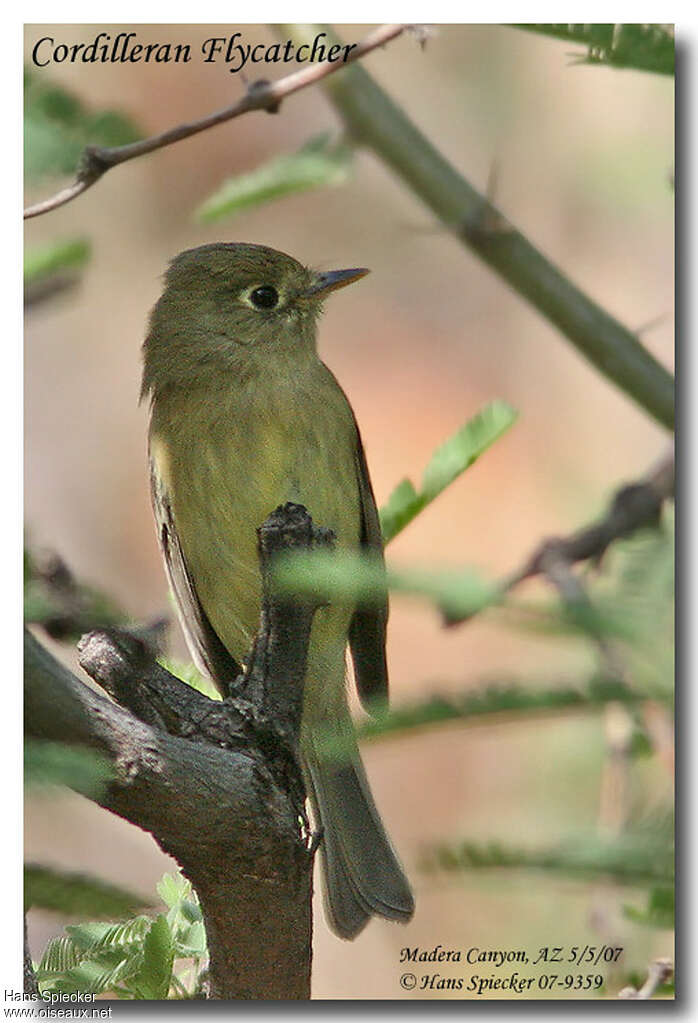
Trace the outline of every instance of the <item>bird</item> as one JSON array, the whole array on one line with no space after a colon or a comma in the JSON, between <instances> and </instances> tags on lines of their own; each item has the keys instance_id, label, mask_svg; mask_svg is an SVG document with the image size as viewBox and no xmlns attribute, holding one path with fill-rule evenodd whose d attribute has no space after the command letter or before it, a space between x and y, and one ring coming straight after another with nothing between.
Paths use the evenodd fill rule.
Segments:
<instances>
[{"instance_id":1,"label":"bird","mask_svg":"<svg viewBox=\"0 0 698 1023\"><path fill-rule=\"evenodd\" d=\"M289 501L305 506L315 524L334 531L338 551L365 552L383 560L381 528L361 438L351 404L317 351L317 324L326 296L368 274L365 268L317 272L275 248L240 242L217 242L183 251L169 263L163 292L151 312L143 352L142 399L151 402L148 441L152 501L160 546L184 635L196 665L225 696L252 645L259 621L262 593L255 531L275 508ZM415 897L383 825L361 761L348 702L346 652L350 648L358 693L363 705L388 698L386 647L388 597L380 607L328 605L316 611L309 641L299 748L306 788L319 829L325 910L330 927L340 938L354 939L374 916L405 923L413 916ZM328 751L327 736L337 737L345 751L340 757Z\"/></svg>"}]
</instances>

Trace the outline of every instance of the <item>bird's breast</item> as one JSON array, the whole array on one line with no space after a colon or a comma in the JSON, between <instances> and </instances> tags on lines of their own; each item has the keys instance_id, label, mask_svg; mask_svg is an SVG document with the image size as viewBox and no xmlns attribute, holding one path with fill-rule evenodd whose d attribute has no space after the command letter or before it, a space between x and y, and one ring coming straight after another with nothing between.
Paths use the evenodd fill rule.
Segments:
<instances>
[{"instance_id":1,"label":"bird's breast","mask_svg":"<svg viewBox=\"0 0 698 1023\"><path fill-rule=\"evenodd\" d=\"M360 540L360 509L355 457L357 442L353 417L345 397L329 373L308 379L258 380L223 395L187 394L167 407L155 407L151 429L151 456L169 493L180 543L199 598L215 630L233 655L243 660L258 626L261 586L256 546L256 529L277 506L288 501L304 504L316 524L333 529L340 547L356 548Z\"/></svg>"}]
</instances>

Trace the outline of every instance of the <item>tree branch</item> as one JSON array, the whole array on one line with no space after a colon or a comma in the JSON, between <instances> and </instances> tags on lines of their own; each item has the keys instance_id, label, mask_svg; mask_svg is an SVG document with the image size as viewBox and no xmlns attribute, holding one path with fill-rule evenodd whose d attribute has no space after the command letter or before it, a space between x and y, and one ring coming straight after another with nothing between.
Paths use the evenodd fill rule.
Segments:
<instances>
[{"instance_id":1,"label":"tree branch","mask_svg":"<svg viewBox=\"0 0 698 1023\"><path fill-rule=\"evenodd\" d=\"M276 113L282 100L291 95L342 69L348 64L358 60L402 34L407 26L395 24L377 27L350 51L345 61L321 61L272 83L261 80L250 84L244 96L235 103L192 122L182 124L157 135L129 144L112 148L93 146L86 147L81 158L75 182L52 196L25 209L23 214L26 219L45 214L71 201L91 187L112 167L165 147L255 110L265 110L270 113Z\"/></svg>"},{"instance_id":2,"label":"tree branch","mask_svg":"<svg viewBox=\"0 0 698 1023\"><path fill-rule=\"evenodd\" d=\"M658 525L663 503L674 494L674 459L673 450L640 480L620 487L612 499L604 516L598 521L582 528L566 537L555 537L543 541L521 568L504 581L501 588L507 592L534 575L543 575L557 587L567 599L576 600L577 590L569 580L571 565L586 560L600 561L610 544L616 540L630 536L639 529Z\"/></svg>"},{"instance_id":3,"label":"tree branch","mask_svg":"<svg viewBox=\"0 0 698 1023\"><path fill-rule=\"evenodd\" d=\"M588 603L587 595L579 579L572 571L572 566L581 561L591 560L599 562L610 545L616 540L628 537L640 529L656 526L659 522L663 503L674 494L674 458L673 449L641 480L623 486L617 490L604 516L598 521L586 526L567 536L548 538L541 543L519 569L502 580L497 589L502 597L529 578L541 575L556 588L563 600L570 605L582 606ZM469 620L473 615L446 615L445 624L451 626Z\"/></svg>"},{"instance_id":4,"label":"tree branch","mask_svg":"<svg viewBox=\"0 0 698 1023\"><path fill-rule=\"evenodd\" d=\"M24 620L29 624L40 624L50 636L57 640L77 639L84 633L99 626L123 625L126 621L126 615L104 594L77 580L64 560L56 552L48 551L33 552L24 548ZM148 626L154 641L158 632L163 633L167 624L164 618Z\"/></svg>"},{"instance_id":5,"label":"tree branch","mask_svg":"<svg viewBox=\"0 0 698 1023\"><path fill-rule=\"evenodd\" d=\"M674 428L673 377L644 347L634 334L602 309L570 281L506 220L502 213L455 170L363 68L357 66L326 83L328 94L355 140L373 150L424 201L454 234L547 318L597 368L664 426ZM285 25L279 27L299 45L319 32L319 25Z\"/></svg>"},{"instance_id":6,"label":"tree branch","mask_svg":"<svg viewBox=\"0 0 698 1023\"><path fill-rule=\"evenodd\" d=\"M210 997L232 999L308 999L310 994L312 858L298 824L303 818L303 784L295 753L300 724L301 702L294 691L305 672L305 658L314 608L279 605L265 593L263 614L252 663L234 698L216 702L188 687L155 662L147 643L121 629L97 631L83 638L79 646L82 666L121 706L96 693L65 668L27 631L25 638L25 718L28 735L86 746L100 751L112 763L116 778L99 798L100 804L153 834L160 847L176 858L198 892L207 933L210 958ZM296 546L330 545L331 533L315 527L302 506L286 505L275 512L259 531L259 550L266 579L269 559L278 550ZM280 642L289 621L297 625L300 633L291 644Z\"/></svg>"},{"instance_id":7,"label":"tree branch","mask_svg":"<svg viewBox=\"0 0 698 1023\"><path fill-rule=\"evenodd\" d=\"M659 987L669 982L674 972L672 960L666 958L658 958L649 964L646 981L639 990L631 986L624 987L618 995L618 999L651 999Z\"/></svg>"}]
</instances>

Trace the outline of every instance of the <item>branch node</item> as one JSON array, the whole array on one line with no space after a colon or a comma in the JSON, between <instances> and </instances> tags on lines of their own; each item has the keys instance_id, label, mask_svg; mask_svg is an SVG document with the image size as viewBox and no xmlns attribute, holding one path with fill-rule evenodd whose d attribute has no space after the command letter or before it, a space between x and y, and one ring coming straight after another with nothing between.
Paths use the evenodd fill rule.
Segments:
<instances>
[{"instance_id":1,"label":"branch node","mask_svg":"<svg viewBox=\"0 0 698 1023\"><path fill-rule=\"evenodd\" d=\"M108 150L103 147L88 144L84 149L80 157L76 173L76 180L87 186L93 185L113 165L107 156Z\"/></svg>"},{"instance_id":2,"label":"branch node","mask_svg":"<svg viewBox=\"0 0 698 1023\"><path fill-rule=\"evenodd\" d=\"M487 200L483 198L475 214L463 220L456 235L476 248L482 248L488 243L496 240L514 236L516 232L511 224L502 213Z\"/></svg>"},{"instance_id":3,"label":"branch node","mask_svg":"<svg viewBox=\"0 0 698 1023\"><path fill-rule=\"evenodd\" d=\"M623 537L629 535L638 528L659 528L663 499L649 483L643 481L629 484L621 488L614 496L610 511L610 517L614 519L616 523L617 537Z\"/></svg>"},{"instance_id":4,"label":"branch node","mask_svg":"<svg viewBox=\"0 0 698 1023\"><path fill-rule=\"evenodd\" d=\"M272 83L266 79L257 79L247 85L247 95L256 99L268 92ZM281 105L281 100L270 97L261 108L271 114L275 114L279 112Z\"/></svg>"}]
</instances>

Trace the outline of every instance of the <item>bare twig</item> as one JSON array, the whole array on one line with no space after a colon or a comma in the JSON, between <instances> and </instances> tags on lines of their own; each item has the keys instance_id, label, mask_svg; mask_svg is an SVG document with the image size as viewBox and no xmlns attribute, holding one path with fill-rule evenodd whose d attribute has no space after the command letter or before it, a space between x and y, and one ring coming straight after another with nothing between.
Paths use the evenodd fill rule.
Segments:
<instances>
[{"instance_id":1,"label":"bare twig","mask_svg":"<svg viewBox=\"0 0 698 1023\"><path fill-rule=\"evenodd\" d=\"M157 135L129 144L112 148L89 146L84 150L75 182L52 196L25 209L24 219L41 215L68 203L91 187L112 167L170 145L252 111L263 110L273 113L277 111L282 100L355 62L404 33L406 25L388 24L375 29L370 33L348 53L346 61L322 61L287 76L274 83L259 81L250 83L244 96L235 103L192 122L182 124Z\"/></svg>"},{"instance_id":2,"label":"bare twig","mask_svg":"<svg viewBox=\"0 0 698 1023\"><path fill-rule=\"evenodd\" d=\"M638 990L631 986L622 989L618 996L619 999L650 999L658 988L671 979L673 972L673 962L667 958L660 958L653 961L648 968L648 974L644 985Z\"/></svg>"}]
</instances>

